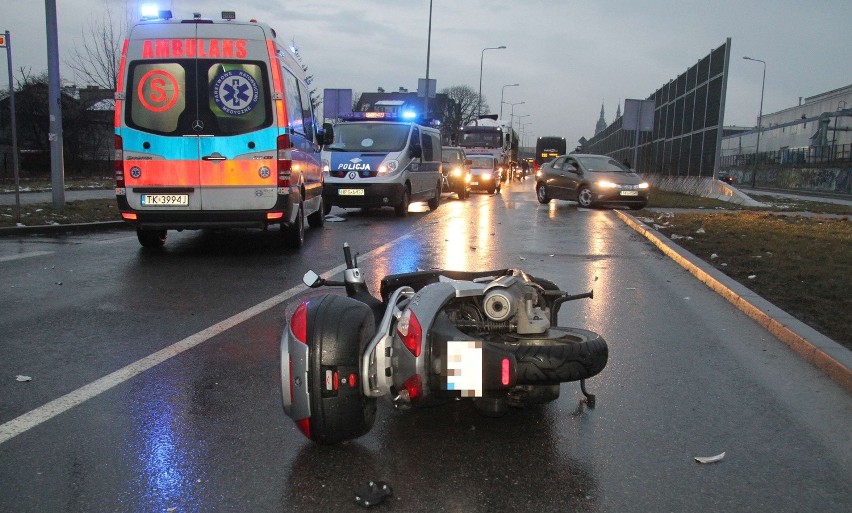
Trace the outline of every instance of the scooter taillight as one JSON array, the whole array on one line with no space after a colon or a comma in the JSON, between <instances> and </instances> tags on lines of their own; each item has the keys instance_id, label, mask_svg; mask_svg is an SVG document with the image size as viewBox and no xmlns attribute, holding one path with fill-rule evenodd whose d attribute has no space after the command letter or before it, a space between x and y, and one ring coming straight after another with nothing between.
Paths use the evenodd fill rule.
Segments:
<instances>
[{"instance_id":1,"label":"scooter taillight","mask_svg":"<svg viewBox=\"0 0 852 513\"><path fill-rule=\"evenodd\" d=\"M403 343L415 357L419 357L421 353L422 330L418 319L410 309L406 309L402 314L397 324L397 332Z\"/></svg>"},{"instance_id":2,"label":"scooter taillight","mask_svg":"<svg viewBox=\"0 0 852 513\"><path fill-rule=\"evenodd\" d=\"M415 374L408 378L403 384L403 388L408 392L409 398L412 402L418 400L422 397L423 393L423 388L421 376L419 374Z\"/></svg>"},{"instance_id":3,"label":"scooter taillight","mask_svg":"<svg viewBox=\"0 0 852 513\"><path fill-rule=\"evenodd\" d=\"M293 314L290 321L290 329L297 340L302 343L306 343L307 337L307 316L308 302L302 302L297 308Z\"/></svg>"}]
</instances>

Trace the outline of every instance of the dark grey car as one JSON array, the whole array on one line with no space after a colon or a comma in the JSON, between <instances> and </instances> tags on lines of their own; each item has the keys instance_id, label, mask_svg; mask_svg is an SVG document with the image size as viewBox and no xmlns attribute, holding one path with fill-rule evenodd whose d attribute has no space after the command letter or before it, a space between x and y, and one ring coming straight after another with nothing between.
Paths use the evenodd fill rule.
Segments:
<instances>
[{"instance_id":1,"label":"dark grey car","mask_svg":"<svg viewBox=\"0 0 852 513\"><path fill-rule=\"evenodd\" d=\"M611 157L599 155L571 154L562 156L542 165L536 176L536 192L538 201L544 205L552 199L577 201L581 207L590 207L600 205L626 205L633 209L641 209L647 204L649 192L649 184L633 171Z\"/></svg>"}]
</instances>

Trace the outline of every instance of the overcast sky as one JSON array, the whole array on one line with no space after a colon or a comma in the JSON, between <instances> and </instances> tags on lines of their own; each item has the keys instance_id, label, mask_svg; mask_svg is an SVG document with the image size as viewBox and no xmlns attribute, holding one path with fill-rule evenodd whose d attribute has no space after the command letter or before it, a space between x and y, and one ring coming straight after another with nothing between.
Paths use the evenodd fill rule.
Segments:
<instances>
[{"instance_id":1,"label":"overcast sky","mask_svg":"<svg viewBox=\"0 0 852 513\"><path fill-rule=\"evenodd\" d=\"M767 61L764 113L769 113L798 104L798 99L852 84L852 66L849 52L852 47L852 0L577 0L433 0L430 72L439 89L462 84L478 90L482 48L505 45L507 49L485 51L482 92L494 113L498 113L503 85L519 83L518 87L505 87L505 101L515 103L514 112L526 126L527 136L558 135L566 137L571 148L581 136L591 137L603 102L607 124L612 122L618 104L629 98L644 98L732 37L725 125L755 126L760 103L762 64L741 59L745 55ZM317 88L350 88L357 92L405 89L416 90L418 78L426 77L429 0L252 0L226 1L172 0L159 3L172 10L176 18L191 17L192 11L217 19L221 10L235 10L239 19L255 18L271 25L285 41L294 38ZM46 70L45 13L41 0L0 0L0 31L11 31L15 71L25 66L35 73ZM88 25L108 8L118 15L135 10L140 2L121 0L57 0L60 58L66 61ZM0 50L1 88L8 87L6 56ZM75 83L75 76L63 65L62 82ZM505 119L513 107L503 105Z\"/></svg>"}]
</instances>

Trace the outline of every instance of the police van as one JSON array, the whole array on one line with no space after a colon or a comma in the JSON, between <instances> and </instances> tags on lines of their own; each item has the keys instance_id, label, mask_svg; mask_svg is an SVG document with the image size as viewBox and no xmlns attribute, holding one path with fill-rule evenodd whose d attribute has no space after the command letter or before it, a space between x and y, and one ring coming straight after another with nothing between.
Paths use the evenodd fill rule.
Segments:
<instances>
[{"instance_id":1,"label":"police van","mask_svg":"<svg viewBox=\"0 0 852 513\"><path fill-rule=\"evenodd\" d=\"M439 207L442 182L441 169L442 146L440 131L390 112L356 112L344 117L344 121L334 127L333 142L323 147L322 160L325 177L323 201L327 211L332 205L344 208L393 207L397 217L406 216L411 201L427 201L431 211Z\"/></svg>"},{"instance_id":2,"label":"police van","mask_svg":"<svg viewBox=\"0 0 852 513\"><path fill-rule=\"evenodd\" d=\"M302 247L306 223L315 228L323 225L321 143L333 134L317 130L305 74L291 48L277 42L275 30L260 22L236 20L233 12L223 12L221 20L202 19L198 13L191 19L173 20L170 11L159 11L131 27L123 46L116 95L115 120L115 172L117 201L122 218L136 227L139 242L145 247L162 247L168 230L279 226L289 246Z\"/></svg>"}]
</instances>

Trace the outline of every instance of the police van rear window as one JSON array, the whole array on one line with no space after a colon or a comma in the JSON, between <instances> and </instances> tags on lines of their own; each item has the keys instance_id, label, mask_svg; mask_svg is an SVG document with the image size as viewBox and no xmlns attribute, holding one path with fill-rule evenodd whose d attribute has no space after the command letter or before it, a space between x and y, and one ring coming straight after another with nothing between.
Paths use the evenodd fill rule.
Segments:
<instances>
[{"instance_id":1,"label":"police van rear window","mask_svg":"<svg viewBox=\"0 0 852 513\"><path fill-rule=\"evenodd\" d=\"M135 61L129 65L125 119L129 127L164 135L239 135L272 125L272 112L266 65L262 62L203 60L186 59L170 61Z\"/></svg>"}]
</instances>

